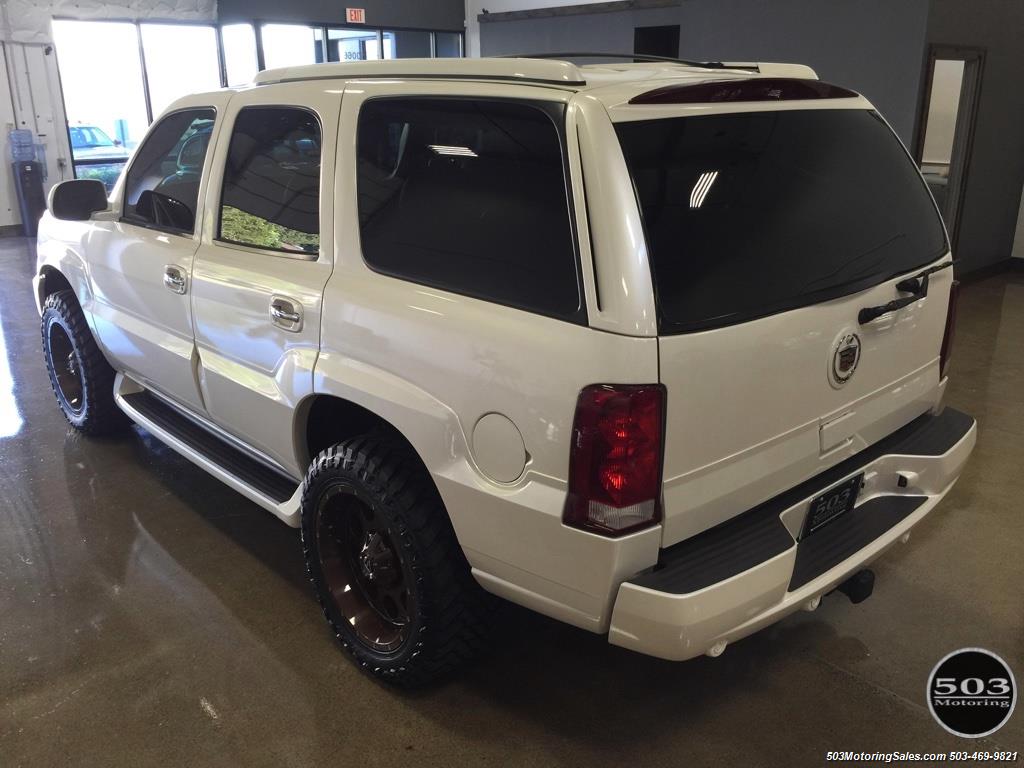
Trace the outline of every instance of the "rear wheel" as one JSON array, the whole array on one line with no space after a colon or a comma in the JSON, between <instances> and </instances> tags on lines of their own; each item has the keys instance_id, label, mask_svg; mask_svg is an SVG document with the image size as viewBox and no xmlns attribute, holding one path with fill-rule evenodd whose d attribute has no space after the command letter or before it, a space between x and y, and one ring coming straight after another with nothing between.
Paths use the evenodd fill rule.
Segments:
<instances>
[{"instance_id":1,"label":"rear wheel","mask_svg":"<svg viewBox=\"0 0 1024 768\"><path fill-rule=\"evenodd\" d=\"M420 685L450 673L474 655L483 643L492 599L474 582L439 496L417 457L388 437L372 435L353 439L324 451L315 460L304 482L301 527L307 570L328 622L342 645L364 669L388 681L404 685Z\"/></svg>"},{"instance_id":2,"label":"rear wheel","mask_svg":"<svg viewBox=\"0 0 1024 768\"><path fill-rule=\"evenodd\" d=\"M92 435L107 434L121 429L128 421L114 401L113 388L115 373L103 356L89 330L83 313L72 291L65 290L52 293L45 301L41 324L43 352L51 384L61 410L71 425L80 431Z\"/></svg>"}]
</instances>

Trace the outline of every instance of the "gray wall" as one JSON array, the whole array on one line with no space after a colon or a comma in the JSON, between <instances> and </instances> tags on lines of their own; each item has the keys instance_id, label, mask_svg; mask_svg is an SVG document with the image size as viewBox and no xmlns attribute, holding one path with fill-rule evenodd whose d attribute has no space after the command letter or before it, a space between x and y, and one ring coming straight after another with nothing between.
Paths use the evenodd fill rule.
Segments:
<instances>
[{"instance_id":1,"label":"gray wall","mask_svg":"<svg viewBox=\"0 0 1024 768\"><path fill-rule=\"evenodd\" d=\"M929 44L976 46L986 50L973 148L969 161L967 184L961 217L957 257L961 260L960 273L973 271L1010 257L1024 178L1024 65L1021 58L1021 42L1024 31L1024 4L1019 0L932 0L927 37Z\"/></svg>"},{"instance_id":2,"label":"gray wall","mask_svg":"<svg viewBox=\"0 0 1024 768\"><path fill-rule=\"evenodd\" d=\"M345 6L366 8L366 24L373 26L390 26L453 30L462 30L464 26L465 7L464 0L361 0L342 3L325 0L293 0L289 3L278 0L219 0L217 7L218 19L223 23L259 19L274 22L345 22Z\"/></svg>"},{"instance_id":3,"label":"gray wall","mask_svg":"<svg viewBox=\"0 0 1024 768\"><path fill-rule=\"evenodd\" d=\"M807 63L814 68L822 79L853 88L868 97L889 120L908 146L913 140L928 20L929 0L701 0L683 0L678 7L481 23L481 54L587 50L632 53L634 27L680 23L681 56L685 58Z\"/></svg>"}]
</instances>

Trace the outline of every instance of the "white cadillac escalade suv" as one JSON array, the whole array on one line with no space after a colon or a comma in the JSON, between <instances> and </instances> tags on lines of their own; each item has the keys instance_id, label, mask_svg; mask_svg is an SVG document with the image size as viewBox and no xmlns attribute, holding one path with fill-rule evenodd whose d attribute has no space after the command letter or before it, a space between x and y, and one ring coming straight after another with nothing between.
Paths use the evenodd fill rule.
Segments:
<instances>
[{"instance_id":1,"label":"white cadillac escalade suv","mask_svg":"<svg viewBox=\"0 0 1024 768\"><path fill-rule=\"evenodd\" d=\"M560 59L403 60L319 65L261 72L252 85L182 98L156 121L108 198L95 180L68 181L54 187L40 228L36 285L45 358L59 406L75 428L90 435L113 431L129 418L290 526L300 527L309 576L333 633L361 666L386 679L411 686L447 673L481 647L494 594L595 633L620 646L668 659L720 654L726 645L840 588L857 601L871 592L870 562L926 516L954 484L975 442L975 420L942 404L957 294L947 236L927 187L901 142L867 100L796 65L659 62L579 66Z\"/></svg>"}]
</instances>

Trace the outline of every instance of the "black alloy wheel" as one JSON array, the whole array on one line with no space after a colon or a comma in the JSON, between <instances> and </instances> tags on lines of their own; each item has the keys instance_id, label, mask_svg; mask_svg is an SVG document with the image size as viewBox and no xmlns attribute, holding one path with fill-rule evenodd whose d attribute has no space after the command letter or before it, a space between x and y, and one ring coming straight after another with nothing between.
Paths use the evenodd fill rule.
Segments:
<instances>
[{"instance_id":1,"label":"black alloy wheel","mask_svg":"<svg viewBox=\"0 0 1024 768\"><path fill-rule=\"evenodd\" d=\"M340 611L349 621L358 640L374 651L385 654L398 650L409 637L416 606L409 567L402 561L385 520L371 501L348 483L339 482L329 486L319 498L316 515L316 537L321 569L327 588Z\"/></svg>"},{"instance_id":2,"label":"black alloy wheel","mask_svg":"<svg viewBox=\"0 0 1024 768\"><path fill-rule=\"evenodd\" d=\"M436 487L417 455L395 434L380 432L353 438L328 448L315 457L303 484L301 515L303 552L315 595L335 636L360 667L377 677L404 686L422 685L450 674L477 654L484 645L494 600L475 582Z\"/></svg>"},{"instance_id":3,"label":"black alloy wheel","mask_svg":"<svg viewBox=\"0 0 1024 768\"><path fill-rule=\"evenodd\" d=\"M108 434L122 429L129 421L115 403L113 391L116 374L103 355L91 333L81 308L73 292L68 289L50 294L44 302L41 323L43 353L52 388L62 413L71 425L81 432L92 435Z\"/></svg>"}]
</instances>

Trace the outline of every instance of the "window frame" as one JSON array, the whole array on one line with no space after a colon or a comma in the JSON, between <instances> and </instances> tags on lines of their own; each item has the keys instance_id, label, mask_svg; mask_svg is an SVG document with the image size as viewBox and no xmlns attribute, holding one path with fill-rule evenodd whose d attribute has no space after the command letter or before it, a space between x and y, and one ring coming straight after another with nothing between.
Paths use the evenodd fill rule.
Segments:
<instances>
[{"instance_id":1,"label":"window frame","mask_svg":"<svg viewBox=\"0 0 1024 768\"><path fill-rule=\"evenodd\" d=\"M367 259L362 242L362 224L359 220L359 175L357 169L353 182L353 203L355 207L356 234L359 255L363 263L371 272L412 285L422 286L494 305L503 306L540 316L584 326L589 326L589 318L583 270L575 197L570 165L570 150L566 126L568 104L562 101L506 96L461 94L438 94L410 92L399 94L369 95L361 101L355 119L355 158L360 156L359 137L363 110L369 103L382 101L495 102L525 106L541 112L551 123L558 137L561 159L563 184L577 290L578 304L576 309L565 313L552 313L530 306L453 288L439 283L426 282L376 266Z\"/></svg>"},{"instance_id":2,"label":"window frame","mask_svg":"<svg viewBox=\"0 0 1024 768\"><path fill-rule=\"evenodd\" d=\"M201 210L204 203L203 184L208 180L215 138L220 122L219 110L213 105L207 106L188 106L169 111L151 124L145 136L128 160L123 175L123 184L121 198L121 208L118 219L119 223L123 223L169 234L194 238L201 233ZM156 129L165 121L179 113L206 111L213 112L213 125L211 131L211 139L207 146L202 166L195 210L193 226L191 230L164 226L139 220L127 212L129 192L129 178L136 165L140 160L140 152L151 139Z\"/></svg>"},{"instance_id":3,"label":"window frame","mask_svg":"<svg viewBox=\"0 0 1024 768\"><path fill-rule=\"evenodd\" d=\"M323 120L316 110L307 106L275 102L271 103L246 104L235 111L230 127L227 131L227 141L220 166L220 187L217 193L214 226L210 238L212 243L218 246L256 254L267 255L299 261L317 261L324 256L322 222L322 203L324 195L324 174L323 157L325 131ZM318 233L320 240L317 252L295 252L268 248L222 238L221 234L224 191L227 180L227 161L230 155L231 141L239 118L245 111L257 109L289 109L307 113L315 118L320 134L320 169L318 183Z\"/></svg>"}]
</instances>

